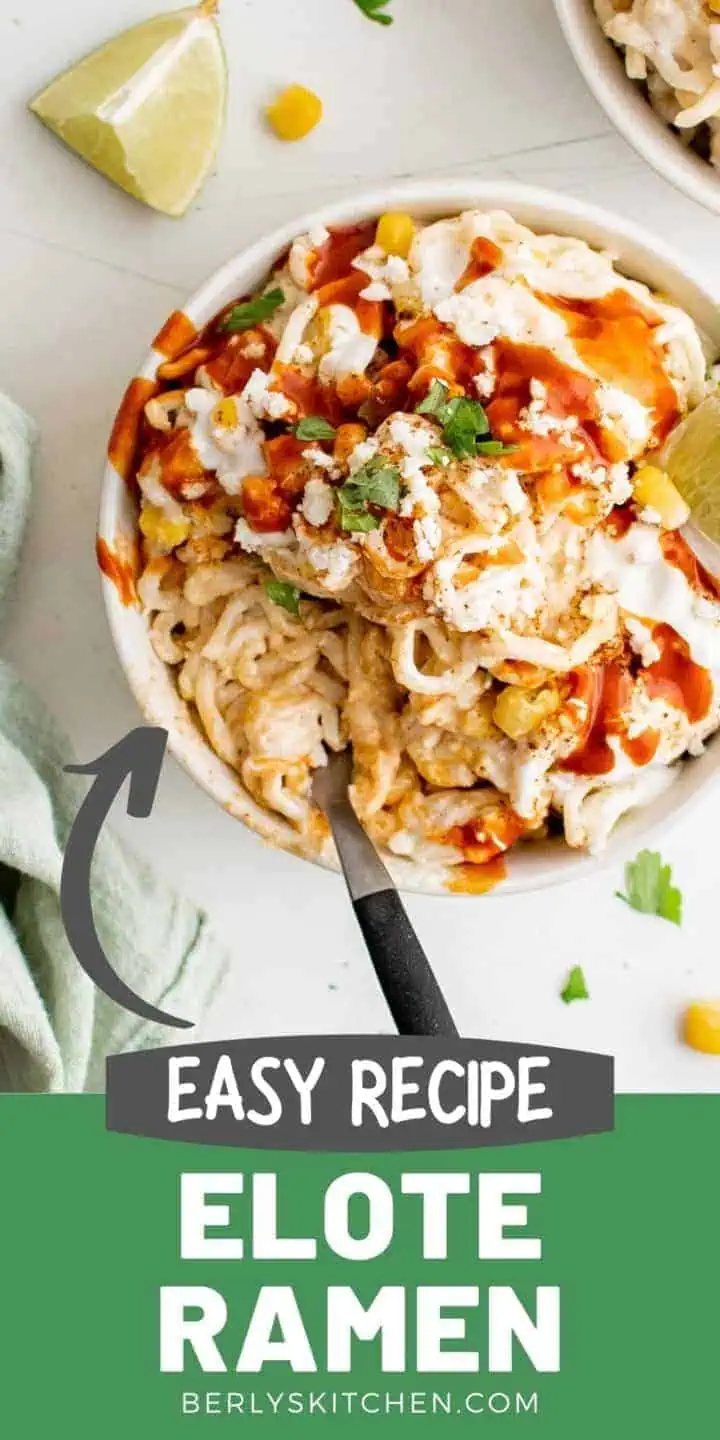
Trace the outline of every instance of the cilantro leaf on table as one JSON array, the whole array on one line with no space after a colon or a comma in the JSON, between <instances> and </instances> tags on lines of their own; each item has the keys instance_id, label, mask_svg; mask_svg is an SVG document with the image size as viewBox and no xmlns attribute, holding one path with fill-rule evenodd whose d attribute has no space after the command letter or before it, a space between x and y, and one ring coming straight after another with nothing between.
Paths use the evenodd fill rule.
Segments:
<instances>
[{"instance_id":1,"label":"cilantro leaf on table","mask_svg":"<svg viewBox=\"0 0 720 1440\"><path fill-rule=\"evenodd\" d=\"M357 6L370 20L383 25L389 25L393 23L393 18L390 14L383 13L391 0L353 0Z\"/></svg>"},{"instance_id":2,"label":"cilantro leaf on table","mask_svg":"<svg viewBox=\"0 0 720 1440\"><path fill-rule=\"evenodd\" d=\"M567 1004L577 1000L590 999L583 970L580 966L576 966L571 969L565 986L561 992L561 998Z\"/></svg>"},{"instance_id":3,"label":"cilantro leaf on table","mask_svg":"<svg viewBox=\"0 0 720 1440\"><path fill-rule=\"evenodd\" d=\"M322 417L310 415L300 420L294 429L294 433L297 438L308 441L333 439L337 433L335 427Z\"/></svg>"},{"instance_id":4,"label":"cilantro leaf on table","mask_svg":"<svg viewBox=\"0 0 720 1440\"><path fill-rule=\"evenodd\" d=\"M374 457L352 475L337 491L338 522L342 530L366 532L379 528L380 519L367 508L370 504L382 509L397 511L400 495L400 476L397 469L379 457Z\"/></svg>"},{"instance_id":5,"label":"cilantro leaf on table","mask_svg":"<svg viewBox=\"0 0 720 1440\"><path fill-rule=\"evenodd\" d=\"M284 290L276 288L250 300L234 306L221 322L219 328L223 331L228 333L241 331L263 322L272 316L285 300Z\"/></svg>"},{"instance_id":6,"label":"cilantro leaf on table","mask_svg":"<svg viewBox=\"0 0 720 1440\"><path fill-rule=\"evenodd\" d=\"M295 616L299 616L299 605L300 591L293 584L275 579L265 581L264 588L270 600L275 604L280 606Z\"/></svg>"},{"instance_id":7,"label":"cilantro leaf on table","mask_svg":"<svg viewBox=\"0 0 720 1440\"><path fill-rule=\"evenodd\" d=\"M627 893L616 892L617 897L641 913L656 915L680 926L682 922L682 893L672 882L672 870L670 864L664 864L659 853L643 850L625 868L625 883Z\"/></svg>"}]
</instances>

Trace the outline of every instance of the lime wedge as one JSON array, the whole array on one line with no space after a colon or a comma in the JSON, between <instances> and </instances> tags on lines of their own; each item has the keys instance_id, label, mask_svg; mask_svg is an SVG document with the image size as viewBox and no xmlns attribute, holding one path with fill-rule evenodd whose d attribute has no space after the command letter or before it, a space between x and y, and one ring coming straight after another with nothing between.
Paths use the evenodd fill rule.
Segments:
<instances>
[{"instance_id":1,"label":"lime wedge","mask_svg":"<svg viewBox=\"0 0 720 1440\"><path fill-rule=\"evenodd\" d=\"M668 439L660 457L662 465L691 509L693 522L708 537L720 545L720 393L712 393L678 427Z\"/></svg>"},{"instance_id":2,"label":"lime wedge","mask_svg":"<svg viewBox=\"0 0 720 1440\"><path fill-rule=\"evenodd\" d=\"M182 216L197 193L215 158L224 122L227 81L225 55L214 12L214 0L156 17L119 35L53 81L31 103L30 108L60 139L109 179L142 202L172 216Z\"/></svg>"}]
</instances>

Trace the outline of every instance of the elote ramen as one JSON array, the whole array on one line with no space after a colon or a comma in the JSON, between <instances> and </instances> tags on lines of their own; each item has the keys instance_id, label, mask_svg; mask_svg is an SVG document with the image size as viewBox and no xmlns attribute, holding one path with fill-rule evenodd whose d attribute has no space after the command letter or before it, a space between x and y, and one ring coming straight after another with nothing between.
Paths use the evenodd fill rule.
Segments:
<instances>
[{"instance_id":1,"label":"elote ramen","mask_svg":"<svg viewBox=\"0 0 720 1440\"><path fill-rule=\"evenodd\" d=\"M720 0L594 0L595 9L605 35L622 50L628 77L644 84L651 104L658 114L715 166L720 166Z\"/></svg>"},{"instance_id":2,"label":"elote ramen","mask_svg":"<svg viewBox=\"0 0 720 1440\"><path fill-rule=\"evenodd\" d=\"M333 750L353 746L352 804L378 847L438 875L451 891L481 892L500 878L504 851L558 831L569 846L599 850L623 813L654 798L673 782L680 756L697 753L720 722L720 604L717 587L679 532L688 510L657 460L662 443L708 391L707 356L692 320L579 239L531 232L504 212L473 211L424 225L404 215L299 236L257 294L229 306L158 369L155 391L146 402L133 474L139 494L142 565L137 589L155 647L212 747L268 816L275 842L314 858L332 853L327 823L311 802L311 776Z\"/></svg>"}]
</instances>

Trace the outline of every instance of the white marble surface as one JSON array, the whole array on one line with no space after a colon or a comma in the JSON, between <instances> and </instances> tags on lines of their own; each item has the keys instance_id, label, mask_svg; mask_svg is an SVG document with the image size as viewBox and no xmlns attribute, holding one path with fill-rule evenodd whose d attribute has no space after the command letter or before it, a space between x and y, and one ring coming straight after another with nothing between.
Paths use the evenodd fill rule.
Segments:
<instances>
[{"instance_id":1,"label":"white marble surface","mask_svg":"<svg viewBox=\"0 0 720 1440\"><path fill-rule=\"evenodd\" d=\"M126 379L163 318L212 268L255 235L319 201L385 178L425 173L514 177L593 198L658 230L719 282L720 221L677 194L647 168L612 130L584 87L545 0L392 0L396 23L388 29L368 23L349 0L224 0L222 20L231 70L230 111L219 164L194 211L179 223L153 215L104 183L57 144L26 112L24 103L47 79L116 30L145 17L160 0L116 0L112 9L84 0L0 0L0 383L39 418L43 437L33 521L5 651L63 720L81 759L93 757L137 723L138 715L110 646L93 557L93 534L105 437ZM611 872L540 894L475 901L412 897L408 907L464 1032L614 1052L619 1088L627 1090L720 1090L720 1061L693 1054L678 1039L678 1019L689 998L719 996L717 793L706 798L662 845L686 894L683 930L631 912L612 895L621 877ZM234 957L223 995L203 1027L207 1035L386 1030L388 1021L338 879L266 848L220 811L170 761L152 820L123 824L131 837L178 886L209 907ZM263 131L257 116L274 88L295 78L317 88L326 102L325 122L303 145L284 147ZM583 963L592 1001L565 1007L558 994L570 965Z\"/></svg>"}]
</instances>

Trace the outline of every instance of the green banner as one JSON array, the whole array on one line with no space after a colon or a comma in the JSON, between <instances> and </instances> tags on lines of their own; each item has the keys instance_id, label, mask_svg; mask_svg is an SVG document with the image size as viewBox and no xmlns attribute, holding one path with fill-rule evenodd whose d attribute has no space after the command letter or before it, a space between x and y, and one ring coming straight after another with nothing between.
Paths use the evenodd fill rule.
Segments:
<instances>
[{"instance_id":1,"label":"green banner","mask_svg":"<svg viewBox=\"0 0 720 1440\"><path fill-rule=\"evenodd\" d=\"M711 1433L716 1412L719 1262L715 1242L720 1174L715 1097L619 1097L615 1132L563 1141L447 1153L311 1154L201 1147L108 1133L101 1097L14 1097L0 1103L4 1179L0 1202L4 1433L30 1440L60 1428L76 1437L167 1437L234 1433L239 1420L257 1437L321 1433L333 1424L342 1435L385 1433L476 1433L480 1420L549 1440ZM339 1256L336 1224L328 1230L326 1194L338 1177L359 1173L378 1189L393 1235L376 1259ZM192 1288L227 1316L213 1340L225 1369L203 1369L186 1341L181 1372L160 1368L177 1346L161 1308ZM317 1368L294 1371L286 1361L270 1359L254 1372L263 1317L281 1292L296 1317L291 1347ZM186 1198L206 1189L206 1218L205 1241L243 1242L244 1258L181 1258L197 1241L198 1207L181 1209L181 1176L216 1177L186 1182ZM505 1211L504 1238L536 1242L542 1258L477 1258L492 1249L493 1203L500 1183L515 1211ZM374 1340L349 1336L350 1371L327 1366L343 1364L343 1305L357 1317L383 1292L386 1322ZM447 1204L447 1234L428 1224L417 1176L461 1176ZM316 1258L263 1259L251 1253L267 1244L267 1198L277 1200L276 1236L315 1246ZM559 1369L538 1368L537 1322L544 1302L558 1305ZM348 1212L354 1237L368 1235L369 1206L356 1196ZM507 1296L529 1323L507 1341ZM434 1344L442 1349L442 1370L427 1369ZM277 1323L269 1336L269 1346L289 1337ZM446 1258L423 1258L429 1246L447 1250ZM224 1193L241 1173L243 1193ZM438 1341L438 1295L446 1334ZM512 1368L502 1369L508 1342Z\"/></svg>"}]
</instances>

